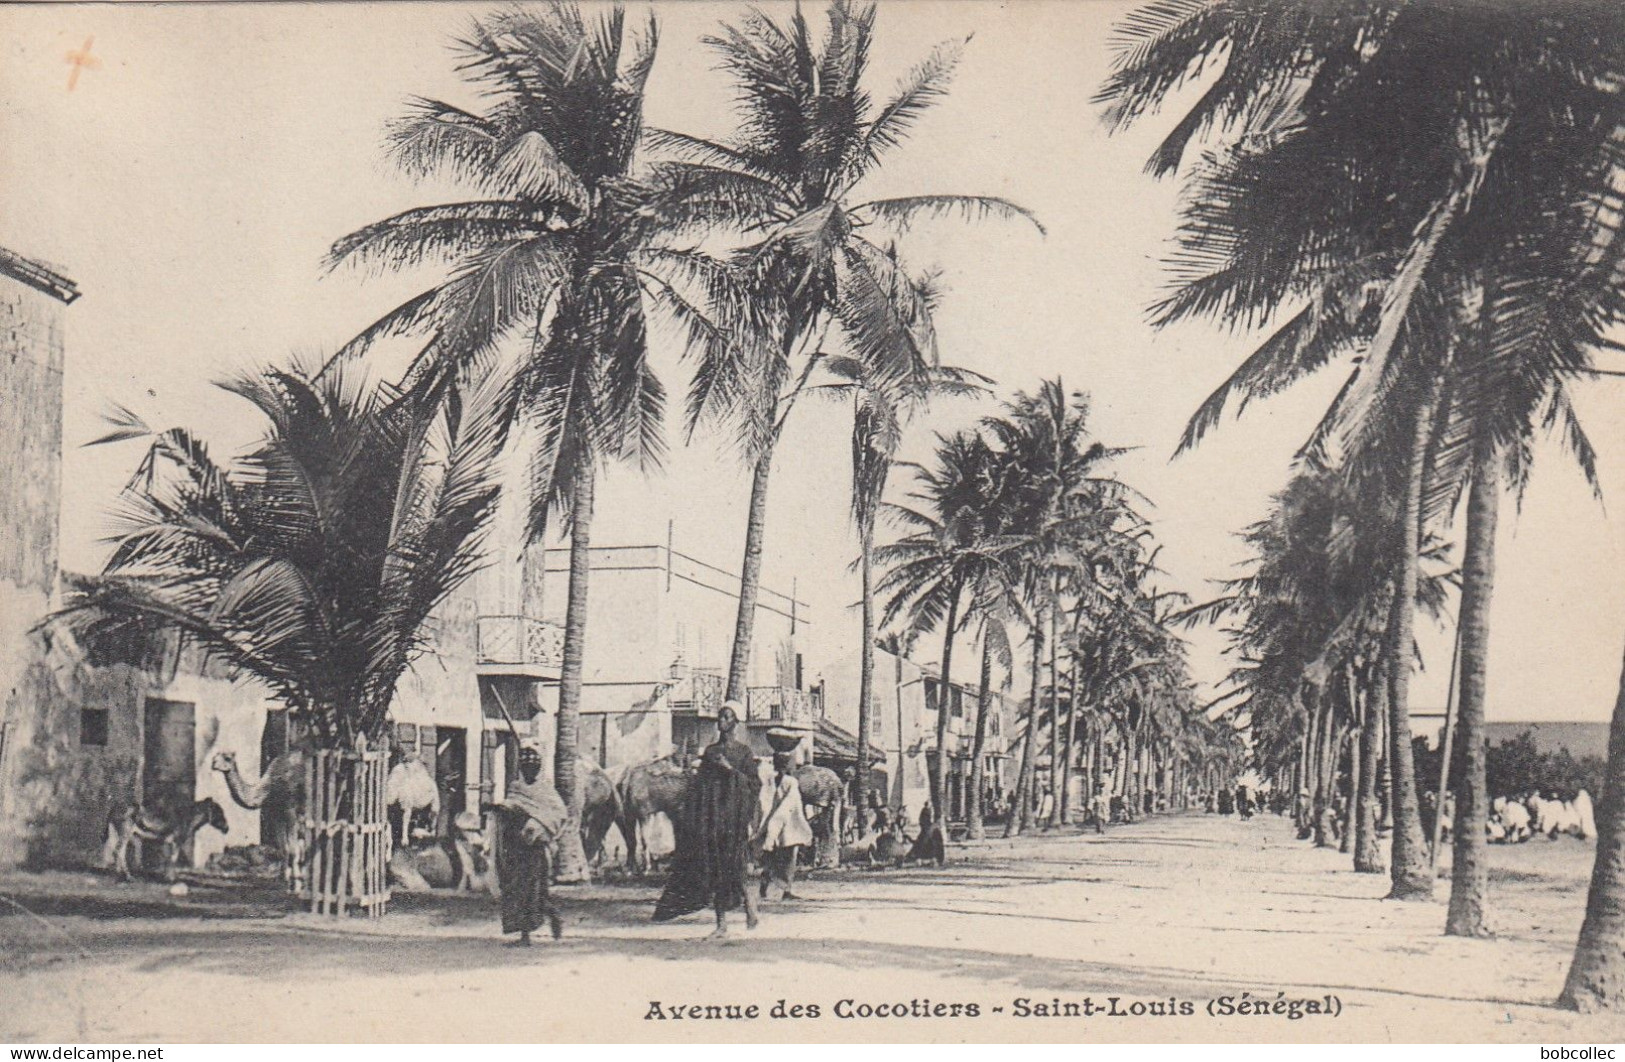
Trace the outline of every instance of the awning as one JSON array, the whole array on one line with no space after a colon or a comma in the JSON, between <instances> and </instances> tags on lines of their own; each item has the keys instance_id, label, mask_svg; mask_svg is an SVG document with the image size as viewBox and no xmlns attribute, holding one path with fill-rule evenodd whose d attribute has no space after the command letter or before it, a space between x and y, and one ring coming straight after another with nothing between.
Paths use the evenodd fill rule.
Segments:
<instances>
[{"instance_id":1,"label":"awning","mask_svg":"<svg viewBox=\"0 0 1625 1062\"><path fill-rule=\"evenodd\" d=\"M815 736L814 747L814 762L838 769L855 767L858 761L856 737L827 719L820 719ZM871 765L886 763L885 754L870 745L869 760Z\"/></svg>"}]
</instances>

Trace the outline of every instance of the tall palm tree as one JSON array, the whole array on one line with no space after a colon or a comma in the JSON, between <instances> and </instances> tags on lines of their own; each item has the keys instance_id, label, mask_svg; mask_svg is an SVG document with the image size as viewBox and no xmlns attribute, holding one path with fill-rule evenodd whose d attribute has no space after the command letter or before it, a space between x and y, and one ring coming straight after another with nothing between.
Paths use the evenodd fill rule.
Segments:
<instances>
[{"instance_id":1,"label":"tall palm tree","mask_svg":"<svg viewBox=\"0 0 1625 1062\"><path fill-rule=\"evenodd\" d=\"M903 144L924 111L944 97L963 42L941 44L905 78L894 95L877 110L863 86L876 19L874 5L833 0L820 39L799 11L783 22L753 8L709 40L733 81L740 124L727 143L671 132L653 132L650 142L674 157L661 168L667 192L664 219L697 232L725 232L740 242L723 271L695 266L694 279L710 296L714 316L726 324L734 341L710 345L698 360L688 403L689 429L705 421L731 427L740 454L753 470L740 593L727 688L730 699L743 696L754 627L773 457L785 424L833 340L877 381L901 382L937 360L929 308L879 233L901 234L923 217L1034 219L1026 210L997 197L928 195L860 201L855 190L892 150Z\"/></svg>"},{"instance_id":2,"label":"tall palm tree","mask_svg":"<svg viewBox=\"0 0 1625 1062\"><path fill-rule=\"evenodd\" d=\"M977 374L944 366L925 366L898 385L875 378L864 361L836 356L825 360L824 371L833 381L820 384L814 389L840 396L849 396L853 405L851 514L859 538L861 637L856 779L857 823L860 832L866 827L869 742L874 709L874 650L877 637L873 572L874 535L889 477L907 424L935 398L984 394L989 380ZM934 298L927 282L917 282L927 307Z\"/></svg>"},{"instance_id":3,"label":"tall palm tree","mask_svg":"<svg viewBox=\"0 0 1625 1062\"><path fill-rule=\"evenodd\" d=\"M389 336L410 335L425 341L402 385L408 400L424 410L454 402L459 378L473 366L517 350L518 421L526 425L531 454L530 535L543 540L550 519L564 517L571 542L555 755L555 784L577 817L583 800L576 769L596 480L606 462L621 461L648 472L662 461L664 389L649 361L647 310L655 306L677 318L685 344L719 343L714 326L681 295L676 284L691 256L670 248L657 221L660 182L641 179L634 168L642 133L643 90L656 50L655 24L633 31L618 4L589 17L573 3L556 2L482 17L456 43L460 71L481 91L482 106L475 112L438 100L418 99L390 131L391 158L409 177L452 179L472 190L470 200L412 209L356 231L334 244L328 260L378 272L443 262L447 276L362 331L340 355L353 358ZM558 876L567 880L586 875L579 844L563 845Z\"/></svg>"},{"instance_id":4,"label":"tall palm tree","mask_svg":"<svg viewBox=\"0 0 1625 1062\"><path fill-rule=\"evenodd\" d=\"M437 417L425 432L394 403L394 392L364 385L351 373L271 369L221 385L249 402L268 425L262 439L244 454L223 464L212 456L205 441L184 427L156 431L126 411L100 443L146 439L149 451L114 507L113 552L99 575L76 578L61 616L92 639L167 629L224 664L233 676L255 680L270 689L321 748L383 747L395 688L408 665L426 649L425 625L434 609L479 566L479 548L498 490L492 471L511 399L491 381L475 386L458 417Z\"/></svg>"},{"instance_id":5,"label":"tall palm tree","mask_svg":"<svg viewBox=\"0 0 1625 1062\"><path fill-rule=\"evenodd\" d=\"M981 646L981 659L975 720L973 725L968 782L967 838L981 841L985 836L984 810L982 800L988 727L995 692L993 674L996 666L1001 676L999 690L1009 690L1014 680L1014 654L1010 633L1019 621L1016 603L1002 585L984 585L971 605L978 618L978 640Z\"/></svg>"}]
</instances>

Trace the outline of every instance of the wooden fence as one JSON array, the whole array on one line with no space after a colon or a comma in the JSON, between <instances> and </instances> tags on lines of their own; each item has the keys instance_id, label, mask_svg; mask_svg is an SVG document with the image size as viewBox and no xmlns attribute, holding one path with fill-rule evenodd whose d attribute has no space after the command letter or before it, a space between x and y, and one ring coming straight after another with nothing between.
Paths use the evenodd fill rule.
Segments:
<instances>
[{"instance_id":1,"label":"wooden fence","mask_svg":"<svg viewBox=\"0 0 1625 1062\"><path fill-rule=\"evenodd\" d=\"M292 885L312 913L338 915L354 909L375 918L383 915L389 896L387 872L391 841L387 813L387 754L384 750L355 752L319 749L306 758L305 808L301 816L292 866L297 867Z\"/></svg>"}]
</instances>

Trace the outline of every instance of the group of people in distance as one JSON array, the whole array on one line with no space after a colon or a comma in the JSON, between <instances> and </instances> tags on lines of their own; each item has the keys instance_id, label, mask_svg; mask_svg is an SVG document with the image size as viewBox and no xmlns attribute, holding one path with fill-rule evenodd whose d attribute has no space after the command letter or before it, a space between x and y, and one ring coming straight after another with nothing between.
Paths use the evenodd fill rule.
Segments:
<instances>
[{"instance_id":1,"label":"group of people in distance","mask_svg":"<svg viewBox=\"0 0 1625 1062\"><path fill-rule=\"evenodd\" d=\"M715 912L714 938L727 935L727 912L744 907L747 928L755 928L759 920L758 900L767 900L770 888L777 885L782 899L793 899L797 854L815 839L795 776L793 752L775 753L771 782L763 780L756 755L738 736L740 706L731 700L718 712L718 739L705 749L687 791L670 874L652 916L659 923L710 907ZM502 932L519 934L516 944L529 946L531 935L547 924L556 940L562 933L562 921L549 896L553 846L568 822L568 812L553 787L541 778L541 755L529 744L518 752L518 777L509 780L506 797L497 807L496 865L501 889ZM749 888L752 864L761 865L758 889Z\"/></svg>"}]
</instances>

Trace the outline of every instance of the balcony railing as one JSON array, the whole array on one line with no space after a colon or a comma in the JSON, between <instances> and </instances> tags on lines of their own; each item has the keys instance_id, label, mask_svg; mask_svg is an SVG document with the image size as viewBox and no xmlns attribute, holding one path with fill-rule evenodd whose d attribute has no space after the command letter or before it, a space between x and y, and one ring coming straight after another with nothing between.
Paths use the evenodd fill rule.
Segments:
<instances>
[{"instance_id":1,"label":"balcony railing","mask_svg":"<svg viewBox=\"0 0 1625 1062\"><path fill-rule=\"evenodd\" d=\"M775 686L748 688L746 703L748 721L784 723L792 725L813 726L823 715L821 700L817 690L804 690Z\"/></svg>"},{"instance_id":2,"label":"balcony railing","mask_svg":"<svg viewBox=\"0 0 1625 1062\"><path fill-rule=\"evenodd\" d=\"M479 617L477 621L477 658L483 664L514 666L530 665L557 668L562 664L563 631L559 626L526 616L498 615Z\"/></svg>"},{"instance_id":3,"label":"balcony railing","mask_svg":"<svg viewBox=\"0 0 1625 1062\"><path fill-rule=\"evenodd\" d=\"M679 684L672 698L673 707L681 710L694 711L701 717L714 718L718 713L723 702L725 689L725 679L721 674L708 669L695 668L690 671L685 683Z\"/></svg>"}]
</instances>

